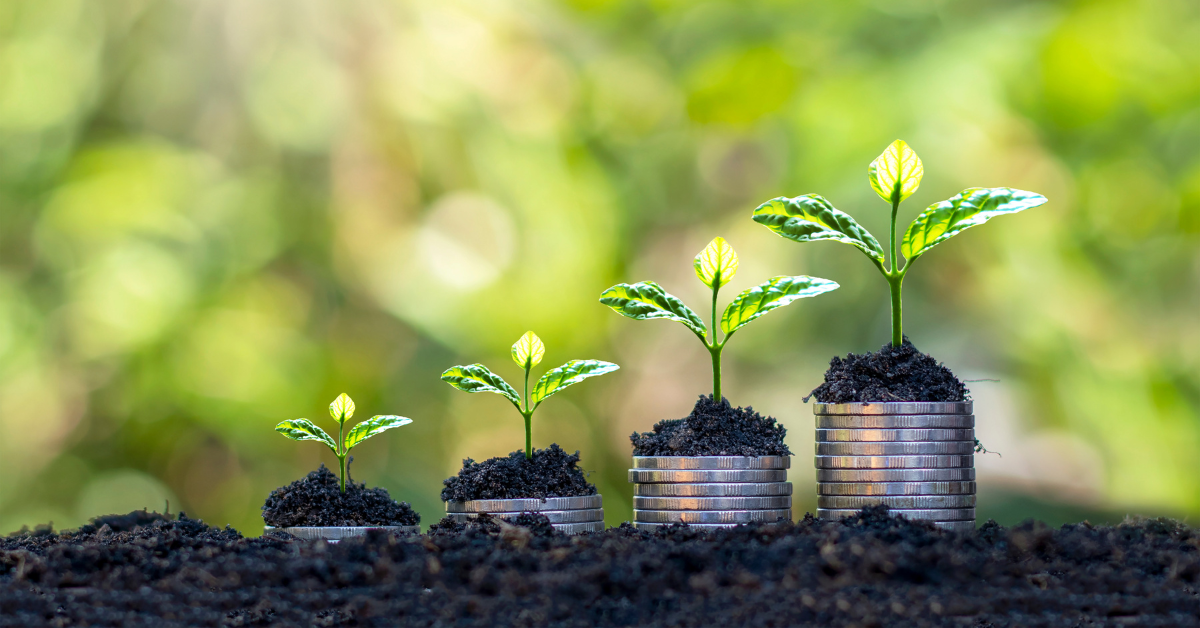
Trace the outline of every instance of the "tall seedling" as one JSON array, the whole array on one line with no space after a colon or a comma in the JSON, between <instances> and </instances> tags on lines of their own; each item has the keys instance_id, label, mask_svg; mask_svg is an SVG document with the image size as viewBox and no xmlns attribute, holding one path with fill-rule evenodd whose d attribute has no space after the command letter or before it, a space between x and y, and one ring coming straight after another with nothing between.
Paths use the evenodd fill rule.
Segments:
<instances>
[{"instance_id":1,"label":"tall seedling","mask_svg":"<svg viewBox=\"0 0 1200 628\"><path fill-rule=\"evenodd\" d=\"M833 240L850 244L863 252L882 273L890 287L892 330L892 345L899 346L903 343L901 291L904 278L914 262L935 246L968 228L981 224L999 215L1014 213L1043 204L1048 200L1039 194L1008 188L968 188L950 199L931 205L910 224L897 251L896 221L899 205L917 190L923 175L923 166L917 154L904 141L896 140L869 166L868 176L871 187L885 201L891 204L890 263L885 258L885 253L878 241L848 215L836 209L824 198L813 193L793 198L780 197L764 203L754 211L753 219L783 237L799 242ZM898 262L902 253L905 262Z\"/></svg>"},{"instance_id":2,"label":"tall seedling","mask_svg":"<svg viewBox=\"0 0 1200 628\"><path fill-rule=\"evenodd\" d=\"M707 328L700 317L677 298L666 292L652 280L631 284L618 284L607 289L601 295L600 301L622 315L638 320L665 319L681 322L698 337L710 353L713 371L713 399L718 402L722 399L721 380L721 353L730 337L743 326L774 309L787 305L800 298L812 297L839 288L838 284L829 280L805 276L779 276L740 293L725 310L720 320L720 330L725 336L720 338L717 326L718 291L732 280L738 268L738 257L732 246L717 236L694 259L695 274L712 292L711 312L712 336L710 341Z\"/></svg>"}]
</instances>

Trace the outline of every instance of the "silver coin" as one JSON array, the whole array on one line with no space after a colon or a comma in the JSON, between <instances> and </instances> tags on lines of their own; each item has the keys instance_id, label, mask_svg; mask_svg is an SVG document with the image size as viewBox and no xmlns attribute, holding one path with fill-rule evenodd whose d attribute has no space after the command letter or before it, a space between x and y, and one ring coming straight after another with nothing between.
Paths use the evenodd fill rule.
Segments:
<instances>
[{"instance_id":1,"label":"silver coin","mask_svg":"<svg viewBox=\"0 0 1200 628\"><path fill-rule=\"evenodd\" d=\"M959 508L957 509L890 509L889 513L896 516L902 516L911 520L938 521L963 521L967 520L975 521L975 508ZM816 517L823 519L838 519L852 516L860 512L860 509L833 509L817 508Z\"/></svg>"},{"instance_id":2,"label":"silver coin","mask_svg":"<svg viewBox=\"0 0 1200 628\"><path fill-rule=\"evenodd\" d=\"M815 415L815 427L819 429L967 429L975 427L975 416L966 415Z\"/></svg>"},{"instance_id":3,"label":"silver coin","mask_svg":"<svg viewBox=\"0 0 1200 628\"><path fill-rule=\"evenodd\" d=\"M975 445L973 441L942 441L938 442L820 442L815 444L816 455L833 456L896 456L919 455L968 455L974 452Z\"/></svg>"},{"instance_id":4,"label":"silver coin","mask_svg":"<svg viewBox=\"0 0 1200 628\"><path fill-rule=\"evenodd\" d=\"M603 520L603 509L583 509L575 510L539 511L532 513L546 516L551 523L579 523ZM487 514L496 517L510 519L522 514L521 512L492 512L490 513L447 513L446 516L456 521L467 521L483 514Z\"/></svg>"},{"instance_id":5,"label":"silver coin","mask_svg":"<svg viewBox=\"0 0 1200 628\"><path fill-rule=\"evenodd\" d=\"M822 483L831 482L857 483L862 482L872 483L879 482L928 482L951 481L974 481L976 471L972 468L946 468L942 469L817 469L817 481Z\"/></svg>"},{"instance_id":6,"label":"silver coin","mask_svg":"<svg viewBox=\"0 0 1200 628\"><path fill-rule=\"evenodd\" d=\"M499 499L475 500L460 502L445 502L447 512L514 512L552 510L572 510L602 508L602 495L595 495L568 497L549 497L544 500L535 498L523 499Z\"/></svg>"},{"instance_id":7,"label":"silver coin","mask_svg":"<svg viewBox=\"0 0 1200 628\"><path fill-rule=\"evenodd\" d=\"M832 404L814 403L814 415L912 415L935 414L963 415L972 414L973 410L973 402L879 402Z\"/></svg>"},{"instance_id":8,"label":"silver coin","mask_svg":"<svg viewBox=\"0 0 1200 628\"><path fill-rule=\"evenodd\" d=\"M745 469L786 469L790 467L790 456L762 456L758 457L740 456L633 456L633 467L637 469L673 469L682 470L699 469L726 470Z\"/></svg>"},{"instance_id":9,"label":"silver coin","mask_svg":"<svg viewBox=\"0 0 1200 628\"><path fill-rule=\"evenodd\" d=\"M972 455L914 456L816 456L814 465L819 469L919 469L942 468L972 468L974 460Z\"/></svg>"},{"instance_id":10,"label":"silver coin","mask_svg":"<svg viewBox=\"0 0 1200 628\"><path fill-rule=\"evenodd\" d=\"M297 538L306 540L321 539L334 543L341 539L367 535L367 531L375 529L396 533L419 534L421 530L419 525L412 526L322 526L300 527L287 527L277 528L270 526L264 526L264 532L280 531L285 532Z\"/></svg>"},{"instance_id":11,"label":"silver coin","mask_svg":"<svg viewBox=\"0 0 1200 628\"><path fill-rule=\"evenodd\" d=\"M738 497L783 496L791 495L793 491L792 483L786 482L771 482L769 483L705 483L683 484L634 484L634 492L635 496L658 497Z\"/></svg>"},{"instance_id":12,"label":"silver coin","mask_svg":"<svg viewBox=\"0 0 1200 628\"><path fill-rule=\"evenodd\" d=\"M694 511L643 510L633 509L634 521L650 523L669 523L678 522L703 524L724 523L771 522L782 520L791 520L791 509L755 510L728 510Z\"/></svg>"},{"instance_id":13,"label":"silver coin","mask_svg":"<svg viewBox=\"0 0 1200 628\"><path fill-rule=\"evenodd\" d=\"M588 532L603 532L605 528L603 521L593 521L595 522L577 523L572 523L552 524L552 527L558 532L565 534L570 535Z\"/></svg>"},{"instance_id":14,"label":"silver coin","mask_svg":"<svg viewBox=\"0 0 1200 628\"><path fill-rule=\"evenodd\" d=\"M902 496L925 495L973 495L976 490L976 483L972 481L950 481L946 482L882 482L844 483L822 482L817 484L817 491L819 495L863 496Z\"/></svg>"},{"instance_id":15,"label":"silver coin","mask_svg":"<svg viewBox=\"0 0 1200 628\"><path fill-rule=\"evenodd\" d=\"M724 524L686 524L688 529L706 530L727 529L734 528L740 525L746 525L746 523L726 523ZM668 528L679 522L669 523L654 523L634 521L632 524L636 529L651 531Z\"/></svg>"},{"instance_id":16,"label":"silver coin","mask_svg":"<svg viewBox=\"0 0 1200 628\"><path fill-rule=\"evenodd\" d=\"M788 496L762 497L654 497L634 496L633 501L634 509L657 510L744 510L767 509L790 509L792 504L792 498Z\"/></svg>"},{"instance_id":17,"label":"silver coin","mask_svg":"<svg viewBox=\"0 0 1200 628\"><path fill-rule=\"evenodd\" d=\"M890 430L872 429L817 429L815 435L816 442L890 442L975 441L974 429L894 429Z\"/></svg>"},{"instance_id":18,"label":"silver coin","mask_svg":"<svg viewBox=\"0 0 1200 628\"><path fill-rule=\"evenodd\" d=\"M950 495L888 496L858 496L824 495L818 496L817 507L831 509L859 509L869 506L882 504L897 509L932 509L967 508L976 506L976 496L972 494L956 494Z\"/></svg>"},{"instance_id":19,"label":"silver coin","mask_svg":"<svg viewBox=\"0 0 1200 628\"><path fill-rule=\"evenodd\" d=\"M787 470L670 470L630 469L628 473L629 481L635 483L701 483L730 482L734 483L745 482L751 483L778 482L787 481Z\"/></svg>"},{"instance_id":20,"label":"silver coin","mask_svg":"<svg viewBox=\"0 0 1200 628\"><path fill-rule=\"evenodd\" d=\"M975 521L971 520L972 521L963 520L965 521L933 521L933 525L946 530L958 532L972 532L976 530Z\"/></svg>"}]
</instances>

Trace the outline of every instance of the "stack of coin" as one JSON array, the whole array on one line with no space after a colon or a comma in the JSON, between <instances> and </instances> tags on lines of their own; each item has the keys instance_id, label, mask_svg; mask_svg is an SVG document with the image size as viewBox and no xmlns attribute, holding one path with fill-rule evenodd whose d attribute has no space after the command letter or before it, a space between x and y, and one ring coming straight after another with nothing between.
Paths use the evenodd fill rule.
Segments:
<instances>
[{"instance_id":1,"label":"stack of coin","mask_svg":"<svg viewBox=\"0 0 1200 628\"><path fill-rule=\"evenodd\" d=\"M310 527L287 527L277 528L270 526L264 526L264 532L281 531L303 540L323 539L332 544L336 544L342 539L363 536L370 530L380 530L391 533L420 534L420 525L411 526L370 526L352 527L332 526Z\"/></svg>"},{"instance_id":2,"label":"stack of coin","mask_svg":"<svg viewBox=\"0 0 1200 628\"><path fill-rule=\"evenodd\" d=\"M832 519L850 516L865 506L887 504L893 514L932 522L939 527L956 530L973 530L975 525L976 488L973 455L975 446L972 402L940 403L894 403L815 404L818 517Z\"/></svg>"},{"instance_id":3,"label":"stack of coin","mask_svg":"<svg viewBox=\"0 0 1200 628\"><path fill-rule=\"evenodd\" d=\"M557 531L569 534L585 532L599 532L604 530L602 496L597 494L588 496L517 499L500 499L476 500L461 502L446 502L447 516L453 520L464 521L477 517L483 512L495 517L512 518L524 512L530 512L546 516Z\"/></svg>"},{"instance_id":4,"label":"stack of coin","mask_svg":"<svg viewBox=\"0 0 1200 628\"><path fill-rule=\"evenodd\" d=\"M702 528L731 527L743 523L791 520L791 503L792 485L786 481L791 458L784 456L746 457L740 456L707 456L693 457L669 456L634 457L628 480L634 484L633 525L640 529L649 529L683 523Z\"/></svg>"}]
</instances>

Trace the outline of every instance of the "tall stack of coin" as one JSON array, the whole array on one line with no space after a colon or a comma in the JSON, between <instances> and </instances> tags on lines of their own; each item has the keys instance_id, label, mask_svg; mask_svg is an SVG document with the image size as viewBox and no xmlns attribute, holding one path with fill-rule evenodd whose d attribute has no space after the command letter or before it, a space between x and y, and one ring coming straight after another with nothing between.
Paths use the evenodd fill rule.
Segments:
<instances>
[{"instance_id":1,"label":"tall stack of coin","mask_svg":"<svg viewBox=\"0 0 1200 628\"><path fill-rule=\"evenodd\" d=\"M973 530L975 525L976 485L973 464L974 442L974 416L971 402L940 403L914 402L910 403L875 403L815 404L818 517L832 519L850 516L865 506L887 504L893 514L932 522L939 527L956 530Z\"/></svg>"},{"instance_id":2,"label":"tall stack of coin","mask_svg":"<svg viewBox=\"0 0 1200 628\"><path fill-rule=\"evenodd\" d=\"M517 499L501 499L475 500L460 502L446 502L447 516L453 520L466 521L485 513L495 517L512 518L524 512L531 512L546 516L557 531L569 534L585 532L598 532L604 530L602 496L597 494L588 496Z\"/></svg>"},{"instance_id":3,"label":"tall stack of coin","mask_svg":"<svg viewBox=\"0 0 1200 628\"><path fill-rule=\"evenodd\" d=\"M634 484L633 525L640 529L650 529L680 523L702 528L731 527L743 523L791 520L791 503L792 485L786 480L791 457L781 456L748 457L738 456L634 456L628 479Z\"/></svg>"}]
</instances>

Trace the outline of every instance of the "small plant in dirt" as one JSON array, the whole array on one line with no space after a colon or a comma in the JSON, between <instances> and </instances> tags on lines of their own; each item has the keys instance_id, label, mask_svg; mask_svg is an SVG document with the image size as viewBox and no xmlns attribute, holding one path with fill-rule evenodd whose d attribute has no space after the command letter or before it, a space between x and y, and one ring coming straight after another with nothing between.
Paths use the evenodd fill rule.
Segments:
<instances>
[{"instance_id":1,"label":"small plant in dirt","mask_svg":"<svg viewBox=\"0 0 1200 628\"><path fill-rule=\"evenodd\" d=\"M787 305L800 298L812 297L839 288L835 281L805 276L778 276L740 293L725 309L718 325L717 310L719 290L731 281L738 270L738 257L732 246L721 237L716 237L694 258L694 270L699 280L711 289L711 340L705 322L678 298L668 293L653 281L614 285L601 293L600 302L627 317L638 320L665 319L680 322L698 337L710 354L713 372L713 400L718 404L723 399L721 385L721 353L733 334L752 321L777 308Z\"/></svg>"},{"instance_id":2,"label":"small plant in dirt","mask_svg":"<svg viewBox=\"0 0 1200 628\"><path fill-rule=\"evenodd\" d=\"M338 396L329 406L330 414L338 425L338 438L335 442L325 431L308 420L304 418L284 421L276 425L275 430L289 438L298 441L309 440L318 441L328 446L338 459L339 465L340 489L342 493L346 493L346 459L351 449L366 440L382 432L411 423L412 419L391 415L379 415L357 424L344 436L344 427L355 411L355 404L349 396L344 393Z\"/></svg>"},{"instance_id":3,"label":"small plant in dirt","mask_svg":"<svg viewBox=\"0 0 1200 628\"><path fill-rule=\"evenodd\" d=\"M525 458L532 461L533 456L531 422L533 413L546 399L570 386L589 378L605 374L619 369L619 365L599 360L572 360L543 374L530 392L529 381L532 368L540 363L545 353L545 346L541 339L529 330L511 346L511 357L524 372L524 395L520 394L501 377L493 373L482 364L451 367L441 374L441 379L459 390L470 393L489 392L500 394L509 400L523 417L525 428Z\"/></svg>"}]
</instances>

